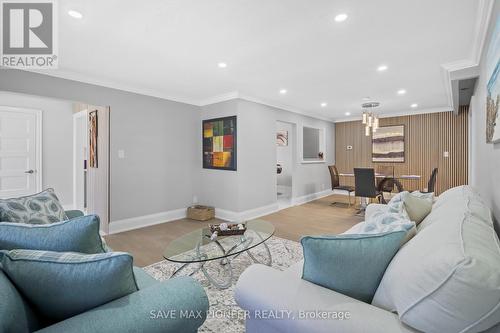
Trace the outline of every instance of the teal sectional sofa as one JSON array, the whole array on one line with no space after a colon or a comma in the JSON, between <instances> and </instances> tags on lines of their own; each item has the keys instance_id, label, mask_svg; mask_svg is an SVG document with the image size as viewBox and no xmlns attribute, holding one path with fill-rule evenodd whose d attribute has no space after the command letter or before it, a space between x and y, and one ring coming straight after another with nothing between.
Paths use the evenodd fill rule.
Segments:
<instances>
[{"instance_id":1,"label":"teal sectional sofa","mask_svg":"<svg viewBox=\"0 0 500 333\"><path fill-rule=\"evenodd\" d=\"M2 270L0 265L0 333L44 332L48 333L95 332L156 332L195 333L205 320L209 306L207 295L199 283L189 277L179 277L160 282L154 279L138 267L134 267L134 273L139 290L135 292L60 322L49 322L35 311ZM77 211L70 211L66 214L71 218L84 215Z\"/></svg>"}]
</instances>

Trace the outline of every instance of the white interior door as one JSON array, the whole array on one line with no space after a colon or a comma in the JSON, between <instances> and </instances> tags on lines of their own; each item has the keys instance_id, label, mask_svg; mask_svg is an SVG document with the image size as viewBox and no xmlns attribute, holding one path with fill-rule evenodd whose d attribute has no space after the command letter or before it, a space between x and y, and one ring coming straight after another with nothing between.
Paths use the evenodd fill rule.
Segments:
<instances>
[{"instance_id":1,"label":"white interior door","mask_svg":"<svg viewBox=\"0 0 500 333\"><path fill-rule=\"evenodd\" d=\"M0 198L18 197L32 194L40 191L42 182L41 157L41 111L26 109L0 106Z\"/></svg>"}]
</instances>

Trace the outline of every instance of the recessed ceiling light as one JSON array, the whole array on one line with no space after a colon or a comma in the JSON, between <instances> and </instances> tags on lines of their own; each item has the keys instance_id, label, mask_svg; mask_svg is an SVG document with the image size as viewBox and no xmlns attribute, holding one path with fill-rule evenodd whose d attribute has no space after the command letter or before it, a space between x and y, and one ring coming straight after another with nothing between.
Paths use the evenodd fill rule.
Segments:
<instances>
[{"instance_id":1,"label":"recessed ceiling light","mask_svg":"<svg viewBox=\"0 0 500 333\"><path fill-rule=\"evenodd\" d=\"M279 93L284 95L285 93L286 95L287 91L286 89L281 89L279 92Z\"/></svg>"},{"instance_id":2,"label":"recessed ceiling light","mask_svg":"<svg viewBox=\"0 0 500 333\"><path fill-rule=\"evenodd\" d=\"M74 18L79 19L83 18L83 16L80 12L73 10L69 10L68 12L68 16L69 15Z\"/></svg>"},{"instance_id":3,"label":"recessed ceiling light","mask_svg":"<svg viewBox=\"0 0 500 333\"><path fill-rule=\"evenodd\" d=\"M343 13L336 15L334 19L335 19L336 22L341 22L345 21L348 17L348 15L344 13Z\"/></svg>"},{"instance_id":4,"label":"recessed ceiling light","mask_svg":"<svg viewBox=\"0 0 500 333\"><path fill-rule=\"evenodd\" d=\"M322 108L323 107L326 107L328 105L326 104L328 103L324 102L320 104Z\"/></svg>"},{"instance_id":5,"label":"recessed ceiling light","mask_svg":"<svg viewBox=\"0 0 500 333\"><path fill-rule=\"evenodd\" d=\"M350 116L352 114L349 112L345 112L346 117L347 116Z\"/></svg>"},{"instance_id":6,"label":"recessed ceiling light","mask_svg":"<svg viewBox=\"0 0 500 333\"><path fill-rule=\"evenodd\" d=\"M219 68L226 68L227 66L227 64L223 62L219 62L218 65Z\"/></svg>"},{"instance_id":7,"label":"recessed ceiling light","mask_svg":"<svg viewBox=\"0 0 500 333\"><path fill-rule=\"evenodd\" d=\"M368 101L372 99L368 96L367 97L363 97L364 102L365 101Z\"/></svg>"},{"instance_id":8,"label":"recessed ceiling light","mask_svg":"<svg viewBox=\"0 0 500 333\"><path fill-rule=\"evenodd\" d=\"M418 106L418 104L416 103L414 103L409 106L412 108L417 108Z\"/></svg>"},{"instance_id":9,"label":"recessed ceiling light","mask_svg":"<svg viewBox=\"0 0 500 333\"><path fill-rule=\"evenodd\" d=\"M401 89L397 91L398 96L399 95L403 95L406 94L406 90L405 89Z\"/></svg>"},{"instance_id":10,"label":"recessed ceiling light","mask_svg":"<svg viewBox=\"0 0 500 333\"><path fill-rule=\"evenodd\" d=\"M379 67L378 65L377 71L381 72L387 70L388 68L388 66L386 65L380 65Z\"/></svg>"}]
</instances>

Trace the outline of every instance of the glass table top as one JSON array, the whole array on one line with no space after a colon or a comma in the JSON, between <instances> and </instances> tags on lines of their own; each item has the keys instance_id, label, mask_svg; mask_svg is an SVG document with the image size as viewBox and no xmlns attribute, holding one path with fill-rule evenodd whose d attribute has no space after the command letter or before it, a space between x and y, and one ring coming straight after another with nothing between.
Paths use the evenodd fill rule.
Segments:
<instances>
[{"instance_id":1,"label":"glass table top","mask_svg":"<svg viewBox=\"0 0 500 333\"><path fill-rule=\"evenodd\" d=\"M256 219L244 223L247 229L243 235L225 236L220 236L213 241L210 239L211 233L208 227L198 229L182 236L174 240L168 245L163 254L164 258L173 262L185 263L204 262L233 256L251 249L265 242L274 234L275 230L274 226L269 222L264 220Z\"/></svg>"}]
</instances>

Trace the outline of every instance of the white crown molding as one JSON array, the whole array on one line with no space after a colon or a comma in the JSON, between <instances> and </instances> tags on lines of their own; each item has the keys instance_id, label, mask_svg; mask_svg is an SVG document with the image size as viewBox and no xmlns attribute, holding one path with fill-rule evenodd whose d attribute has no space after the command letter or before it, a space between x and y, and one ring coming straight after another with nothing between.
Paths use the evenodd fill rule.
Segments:
<instances>
[{"instance_id":1,"label":"white crown molding","mask_svg":"<svg viewBox=\"0 0 500 333\"><path fill-rule=\"evenodd\" d=\"M486 39L493 8L494 0L478 0L478 10L476 14L476 24L474 34L473 46L471 50L471 59L477 64L479 64L481 59L482 53Z\"/></svg>"},{"instance_id":2,"label":"white crown molding","mask_svg":"<svg viewBox=\"0 0 500 333\"><path fill-rule=\"evenodd\" d=\"M110 81L98 79L82 74L70 71L59 70L53 71L25 69L20 70L35 73L85 83L123 91L154 97L171 101L183 103L198 106L204 106L235 99L241 99L257 103L291 112L326 121L332 122L333 120L330 118L300 110L284 104L271 102L234 91L227 93L210 97L202 100L191 99L183 97L169 95L157 90L134 87Z\"/></svg>"},{"instance_id":3,"label":"white crown molding","mask_svg":"<svg viewBox=\"0 0 500 333\"><path fill-rule=\"evenodd\" d=\"M83 74L70 71L60 70L55 71L22 69L26 71L100 86L158 98L198 106L204 106L234 99L241 99L257 103L314 118L330 122L349 121L348 119L338 120L318 114L314 112L307 112L285 104L275 102L252 96L235 91L199 100L190 98L170 95L158 90L132 86L106 80L99 79ZM476 15L476 21L474 35L470 54L470 58L449 63L442 64L443 72L443 80L449 107L453 109L454 105L453 100L453 90L451 81L456 80L459 75L472 77L477 74L477 68L479 64L486 39L494 3L494 0L478 0L478 9Z\"/></svg>"},{"instance_id":4,"label":"white crown molding","mask_svg":"<svg viewBox=\"0 0 500 333\"><path fill-rule=\"evenodd\" d=\"M239 98L248 101L256 103L265 105L270 107L279 109L306 116L312 118L330 122L333 122L333 118L323 116L313 112L307 112L293 107L285 104L279 103L274 102L244 94L240 94Z\"/></svg>"},{"instance_id":5,"label":"white crown molding","mask_svg":"<svg viewBox=\"0 0 500 333\"><path fill-rule=\"evenodd\" d=\"M198 103L198 106L205 106L231 100L240 98L240 95L238 91L233 91L227 93L214 96L208 98L203 100Z\"/></svg>"},{"instance_id":6,"label":"white crown molding","mask_svg":"<svg viewBox=\"0 0 500 333\"><path fill-rule=\"evenodd\" d=\"M70 71L60 70L55 71L45 70L19 69L21 70L34 73L75 81L88 84L100 86L117 90L138 94L157 98L191 105L200 106L199 101L193 99L165 94L164 92L146 88L135 87L111 81L99 79L83 74Z\"/></svg>"},{"instance_id":7,"label":"white crown molding","mask_svg":"<svg viewBox=\"0 0 500 333\"><path fill-rule=\"evenodd\" d=\"M309 113L292 107L288 105L269 101L245 94L241 93L237 91L233 91L228 93L219 95L203 100L200 104L200 106L205 106L235 99L239 99L256 103L283 110L313 118L330 122L334 121L333 119L313 113Z\"/></svg>"},{"instance_id":8,"label":"white crown molding","mask_svg":"<svg viewBox=\"0 0 500 333\"><path fill-rule=\"evenodd\" d=\"M470 59L464 59L448 63L442 64L442 74L445 91L449 106L457 111L459 105L455 106L454 97L458 99L458 96L454 96L453 85L452 81L479 76L479 66L483 49L486 39L493 8L494 0L478 0L478 9L476 15L476 21L474 35L470 55Z\"/></svg>"},{"instance_id":9,"label":"white crown molding","mask_svg":"<svg viewBox=\"0 0 500 333\"><path fill-rule=\"evenodd\" d=\"M379 118L387 118L405 116L415 115L422 114L427 114L445 112L449 112L453 111L452 107L446 106L441 107L433 108L411 110L395 113L388 113L378 114ZM362 119L360 115L359 117L352 117L334 120L335 123L349 122L352 121L359 121Z\"/></svg>"}]
</instances>

